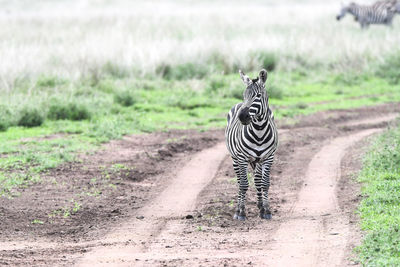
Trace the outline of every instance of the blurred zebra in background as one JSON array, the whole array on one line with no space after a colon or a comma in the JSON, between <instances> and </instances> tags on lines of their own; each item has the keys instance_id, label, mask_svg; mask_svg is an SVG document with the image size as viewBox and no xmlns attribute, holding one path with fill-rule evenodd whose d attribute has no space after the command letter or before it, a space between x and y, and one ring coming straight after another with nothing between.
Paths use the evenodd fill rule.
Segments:
<instances>
[{"instance_id":1,"label":"blurred zebra in background","mask_svg":"<svg viewBox=\"0 0 400 267\"><path fill-rule=\"evenodd\" d=\"M269 207L268 194L270 183L270 170L274 157L278 142L278 135L272 111L269 106L267 92L265 88L265 83L267 79L267 73L264 69L259 72L259 77L255 79L251 79L241 71L239 71L242 80L246 87L244 94L244 101L234 106L229 113L227 127L225 133L227 147L231 155L239 187L238 201L234 219L241 220L246 220L245 208L246 194L249 185L247 173L249 163L254 171L254 182L256 187L258 200L258 207L260 211L260 217L263 219L271 219L271 212Z\"/></svg>"},{"instance_id":2,"label":"blurred zebra in background","mask_svg":"<svg viewBox=\"0 0 400 267\"><path fill-rule=\"evenodd\" d=\"M370 6L363 5L359 5L355 3L351 3L348 5L342 7L340 12L335 19L339 20L343 18L347 13L353 14L355 21L359 22L362 28L368 28L370 24L383 24L389 26L391 26L394 17L396 13L400 13L400 3L396 0L389 0L387 1L379 1Z\"/></svg>"}]
</instances>

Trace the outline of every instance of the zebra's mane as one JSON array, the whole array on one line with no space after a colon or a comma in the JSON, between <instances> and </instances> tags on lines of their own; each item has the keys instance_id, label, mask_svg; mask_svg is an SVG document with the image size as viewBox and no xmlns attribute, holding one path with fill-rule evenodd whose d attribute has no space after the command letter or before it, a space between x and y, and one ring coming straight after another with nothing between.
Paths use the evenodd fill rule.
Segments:
<instances>
[{"instance_id":1,"label":"zebra's mane","mask_svg":"<svg viewBox=\"0 0 400 267\"><path fill-rule=\"evenodd\" d=\"M259 80L259 77L258 77L254 79L252 79L252 82L255 83Z\"/></svg>"}]
</instances>

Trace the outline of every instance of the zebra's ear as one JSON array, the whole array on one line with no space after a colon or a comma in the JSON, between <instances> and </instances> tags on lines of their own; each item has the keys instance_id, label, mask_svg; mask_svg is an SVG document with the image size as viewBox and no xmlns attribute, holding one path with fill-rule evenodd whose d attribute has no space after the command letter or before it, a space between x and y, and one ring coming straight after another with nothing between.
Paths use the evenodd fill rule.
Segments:
<instances>
[{"instance_id":1,"label":"zebra's ear","mask_svg":"<svg viewBox=\"0 0 400 267\"><path fill-rule=\"evenodd\" d=\"M265 84L265 83L267 79L267 75L268 77L267 71L264 69L262 69L259 74L259 79L260 83Z\"/></svg>"},{"instance_id":2,"label":"zebra's ear","mask_svg":"<svg viewBox=\"0 0 400 267\"><path fill-rule=\"evenodd\" d=\"M239 73L242 80L245 85L248 86L252 83L251 79L240 70L239 69Z\"/></svg>"}]
</instances>

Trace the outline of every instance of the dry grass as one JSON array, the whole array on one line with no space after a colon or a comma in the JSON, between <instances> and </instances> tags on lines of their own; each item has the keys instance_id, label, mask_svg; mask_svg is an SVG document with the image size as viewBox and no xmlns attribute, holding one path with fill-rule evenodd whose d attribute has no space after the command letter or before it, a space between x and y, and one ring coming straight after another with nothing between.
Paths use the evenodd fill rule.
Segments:
<instances>
[{"instance_id":1,"label":"dry grass","mask_svg":"<svg viewBox=\"0 0 400 267\"><path fill-rule=\"evenodd\" d=\"M277 55L279 59L278 68L289 70L302 67L332 70L364 69L396 50L400 41L400 19L396 17L393 29L382 26L374 26L363 32L350 16L340 23L335 20L335 16L341 6L339 1L268 1L251 1L188 1L182 0L148 1L65 0L55 1L3 1L1 3L0 18L0 86L11 91L17 81L34 80L41 75L63 77L69 79L78 79L82 77L99 77L109 72L115 76L142 76L155 74L158 67L163 64L172 66L189 62L206 66L219 71L234 69L241 67L245 69L259 68L260 63L255 55L261 51L266 51Z\"/></svg>"}]
</instances>

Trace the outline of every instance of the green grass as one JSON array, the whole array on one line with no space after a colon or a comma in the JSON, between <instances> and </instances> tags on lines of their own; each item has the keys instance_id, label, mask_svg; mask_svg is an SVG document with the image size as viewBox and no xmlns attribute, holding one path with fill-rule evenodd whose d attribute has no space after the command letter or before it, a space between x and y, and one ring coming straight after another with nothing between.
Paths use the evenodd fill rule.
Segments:
<instances>
[{"instance_id":1,"label":"green grass","mask_svg":"<svg viewBox=\"0 0 400 267\"><path fill-rule=\"evenodd\" d=\"M13 189L39 181L42 173L65 162L76 160L77 154L95 150L100 144L127 134L160 131L166 131L170 129L193 129L206 130L212 128L223 128L226 123L226 114L234 104L241 102L244 88L238 74L217 74L205 77L192 74L194 78L203 77L202 79L181 79L175 76L140 80L127 77L121 74L116 77L93 80L79 80L74 82L43 76L32 86L28 84L22 84L11 92L0 95L0 170L0 195L8 194L13 196ZM309 114L324 110L353 108L395 101L400 101L400 86L395 84L389 79L372 75L352 73L296 72L270 72L267 81L267 89L274 112L277 119L303 114ZM275 59L269 54L256 54L269 64L273 64ZM110 71L120 73L110 65ZM248 75L256 78L257 71Z\"/></svg>"},{"instance_id":2,"label":"green grass","mask_svg":"<svg viewBox=\"0 0 400 267\"><path fill-rule=\"evenodd\" d=\"M364 197L359 206L359 211L361 218L361 227L365 232L365 236L362 244L358 249L360 257L361 263L366 266L400 266L400 126L399 128L390 130L378 138L365 157L362 171L359 178L363 185L362 193Z\"/></svg>"}]
</instances>

